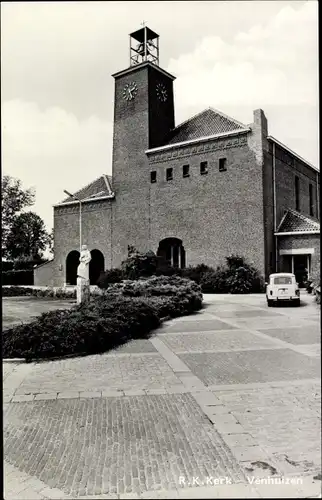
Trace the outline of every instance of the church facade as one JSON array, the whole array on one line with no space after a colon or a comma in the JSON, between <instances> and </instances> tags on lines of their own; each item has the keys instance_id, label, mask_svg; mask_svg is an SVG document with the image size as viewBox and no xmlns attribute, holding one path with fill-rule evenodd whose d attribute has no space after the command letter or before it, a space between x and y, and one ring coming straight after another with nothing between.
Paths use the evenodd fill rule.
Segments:
<instances>
[{"instance_id":1,"label":"church facade","mask_svg":"<svg viewBox=\"0 0 322 500\"><path fill-rule=\"evenodd\" d=\"M128 244L142 251L151 250L165 257L172 265L182 267L203 263L214 267L224 263L226 255L235 254L243 256L266 277L273 271L296 271L304 266L310 275L316 273L320 263L320 246L319 199L320 179L319 170L268 134L267 119L260 108L253 112L253 123L243 124L210 107L176 127L173 84L175 77L159 67L158 35L148 28L144 27L130 35L130 67L113 75L115 80L112 176L104 175L54 207L54 260L35 268L35 284L58 286L75 283L80 244L86 244L91 251L90 277L93 285L102 270L119 266L127 256Z\"/></svg>"}]
</instances>

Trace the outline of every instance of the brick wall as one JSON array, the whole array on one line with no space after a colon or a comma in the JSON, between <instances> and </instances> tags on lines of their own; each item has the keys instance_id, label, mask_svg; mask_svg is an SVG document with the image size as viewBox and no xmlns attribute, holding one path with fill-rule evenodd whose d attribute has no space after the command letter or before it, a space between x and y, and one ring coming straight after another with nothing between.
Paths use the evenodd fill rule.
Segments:
<instances>
[{"instance_id":1,"label":"brick wall","mask_svg":"<svg viewBox=\"0 0 322 500\"><path fill-rule=\"evenodd\" d=\"M278 236L278 250L286 250L306 248L314 248L314 253L311 257L311 276L320 275L320 235L300 235L296 236ZM282 254L279 258L279 264L278 271L284 270L283 269L285 258Z\"/></svg>"},{"instance_id":2,"label":"brick wall","mask_svg":"<svg viewBox=\"0 0 322 500\"><path fill-rule=\"evenodd\" d=\"M54 280L54 276L55 264L54 259L50 261L45 263L35 268L34 269L34 286L53 286Z\"/></svg>"},{"instance_id":3,"label":"brick wall","mask_svg":"<svg viewBox=\"0 0 322 500\"><path fill-rule=\"evenodd\" d=\"M73 250L79 250L79 204L58 207L54 209L54 253L55 257L53 263L53 286L61 286L65 283L66 271L66 259L69 252ZM83 244L87 244L90 251L94 249L100 250L104 256L105 263L104 267L106 269L111 267L111 208L113 201L110 200L96 201L97 202L84 203L82 209L82 238Z\"/></svg>"},{"instance_id":4,"label":"brick wall","mask_svg":"<svg viewBox=\"0 0 322 500\"><path fill-rule=\"evenodd\" d=\"M296 209L295 190L295 176L299 177L299 189L300 211L306 215L310 215L309 192L309 184L312 184L313 190L314 216L317 217L317 197L316 193L317 189L317 176L315 171L292 155L275 144L276 200L277 226L280 222L285 212L288 208ZM273 145L271 144L270 149L272 155L273 153Z\"/></svg>"},{"instance_id":5,"label":"brick wall","mask_svg":"<svg viewBox=\"0 0 322 500\"><path fill-rule=\"evenodd\" d=\"M217 140L200 145L183 147L150 155L150 170L157 171L157 183L150 184L150 246L153 251L157 251L160 240L170 236L182 239L186 254L186 265L193 265L203 263L214 266L224 263L225 257L233 252L242 255L264 273L263 185L262 166L254 149L254 137L251 132L249 138L244 135ZM219 172L219 158L227 158L227 172ZM201 161L208 161L208 175L200 175L200 165ZM183 179L181 167L186 164L190 164L190 177ZM173 167L174 177L172 181L166 181L166 167ZM150 183L149 175L145 182Z\"/></svg>"}]
</instances>

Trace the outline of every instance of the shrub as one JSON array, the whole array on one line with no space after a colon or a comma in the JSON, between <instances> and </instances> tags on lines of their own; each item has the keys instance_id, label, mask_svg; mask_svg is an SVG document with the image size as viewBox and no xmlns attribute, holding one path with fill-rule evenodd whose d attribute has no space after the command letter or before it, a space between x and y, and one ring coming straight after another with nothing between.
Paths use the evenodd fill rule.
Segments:
<instances>
[{"instance_id":1,"label":"shrub","mask_svg":"<svg viewBox=\"0 0 322 500\"><path fill-rule=\"evenodd\" d=\"M156 272L158 260L154 252L150 251L143 253L138 252L134 247L128 245L128 257L121 265L121 269L125 278L130 279L137 279L144 276L147 277L152 276Z\"/></svg>"},{"instance_id":2,"label":"shrub","mask_svg":"<svg viewBox=\"0 0 322 500\"><path fill-rule=\"evenodd\" d=\"M6 287L2 287L2 296L4 297L23 296L32 296L34 292L34 289L25 287L15 286L10 286Z\"/></svg>"},{"instance_id":3,"label":"shrub","mask_svg":"<svg viewBox=\"0 0 322 500\"><path fill-rule=\"evenodd\" d=\"M2 261L2 273L5 272L11 271L13 270L14 262L12 261Z\"/></svg>"},{"instance_id":4,"label":"shrub","mask_svg":"<svg viewBox=\"0 0 322 500\"><path fill-rule=\"evenodd\" d=\"M131 338L146 337L151 329L156 328L159 324L159 319L154 308L144 303L142 299L137 300L122 298L110 300L106 297L98 297L87 306L76 306L70 310L58 310L43 314L35 321L31 323L15 327L4 331L2 345L4 357L23 357L29 359L56 357L69 354L92 353L102 352Z\"/></svg>"},{"instance_id":5,"label":"shrub","mask_svg":"<svg viewBox=\"0 0 322 500\"><path fill-rule=\"evenodd\" d=\"M92 353L103 352L133 338L146 338L152 330L158 326L162 317L169 316L173 317L194 312L202 307L202 296L200 288L197 284L189 280L176 277L155 277L150 279L112 284L101 296L91 297L89 304L83 304L75 306L68 310L58 310L43 314L36 320L29 324L20 325L4 331L2 345L4 357L24 357L28 360L40 358L58 357L69 354Z\"/></svg>"},{"instance_id":6,"label":"shrub","mask_svg":"<svg viewBox=\"0 0 322 500\"><path fill-rule=\"evenodd\" d=\"M199 282L200 284L204 274L209 273L214 271L214 269L204 264L200 264L196 266L190 266L184 269L183 268L182 276L186 278L188 278L194 281L199 284Z\"/></svg>"},{"instance_id":7,"label":"shrub","mask_svg":"<svg viewBox=\"0 0 322 500\"><path fill-rule=\"evenodd\" d=\"M30 269L26 270L14 270L2 272L2 285L33 285L34 281L34 274L33 269Z\"/></svg>"},{"instance_id":8,"label":"shrub","mask_svg":"<svg viewBox=\"0 0 322 500\"><path fill-rule=\"evenodd\" d=\"M99 278L97 282L97 286L102 289L107 288L110 284L117 283L121 282L124 278L124 274L122 270L117 268L112 268L112 269L104 271L99 277Z\"/></svg>"},{"instance_id":9,"label":"shrub","mask_svg":"<svg viewBox=\"0 0 322 500\"><path fill-rule=\"evenodd\" d=\"M20 258L13 261L13 269L16 270L22 270L33 269L35 265L39 265L48 261L45 259L40 258L35 260L35 259L28 257L20 257Z\"/></svg>"},{"instance_id":10,"label":"shrub","mask_svg":"<svg viewBox=\"0 0 322 500\"><path fill-rule=\"evenodd\" d=\"M60 288L62 289L44 288L40 289L16 286L11 286L7 287L2 287L2 297L27 296L33 296L39 298L45 298L68 299L76 299L76 290L72 289ZM95 294L95 291L90 292Z\"/></svg>"},{"instance_id":11,"label":"shrub","mask_svg":"<svg viewBox=\"0 0 322 500\"><path fill-rule=\"evenodd\" d=\"M228 293L227 278L228 280L228 270L222 267L217 267L216 270L209 271L204 273L201 277L200 285L203 293Z\"/></svg>"}]
</instances>

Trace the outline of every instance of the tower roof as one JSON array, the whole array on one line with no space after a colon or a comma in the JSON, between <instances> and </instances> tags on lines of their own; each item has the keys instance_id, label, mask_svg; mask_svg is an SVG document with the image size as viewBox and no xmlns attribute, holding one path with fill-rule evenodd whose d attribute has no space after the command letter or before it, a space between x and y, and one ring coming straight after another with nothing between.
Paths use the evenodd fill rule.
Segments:
<instances>
[{"instance_id":1,"label":"tower roof","mask_svg":"<svg viewBox=\"0 0 322 500\"><path fill-rule=\"evenodd\" d=\"M141 43L143 43L145 39L145 35L144 31L146 30L146 39L148 40L152 40L158 37L159 37L159 35L146 26L130 34L130 37L134 38L136 40Z\"/></svg>"},{"instance_id":2,"label":"tower roof","mask_svg":"<svg viewBox=\"0 0 322 500\"><path fill-rule=\"evenodd\" d=\"M218 111L212 108L208 108L184 122L171 131L166 142L167 145L184 142L209 136L217 135L238 130L244 130L248 128L247 126L230 117L229 117Z\"/></svg>"}]
</instances>

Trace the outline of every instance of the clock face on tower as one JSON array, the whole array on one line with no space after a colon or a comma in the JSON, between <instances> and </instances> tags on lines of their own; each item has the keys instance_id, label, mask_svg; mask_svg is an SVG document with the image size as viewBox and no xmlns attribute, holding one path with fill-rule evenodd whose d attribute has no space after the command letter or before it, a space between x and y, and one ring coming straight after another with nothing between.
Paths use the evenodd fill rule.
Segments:
<instances>
[{"instance_id":1,"label":"clock face on tower","mask_svg":"<svg viewBox=\"0 0 322 500\"><path fill-rule=\"evenodd\" d=\"M166 101L168 96L167 93L165 86L161 83L158 83L156 87L156 92L157 96L160 101L164 102Z\"/></svg>"},{"instance_id":2,"label":"clock face on tower","mask_svg":"<svg viewBox=\"0 0 322 500\"><path fill-rule=\"evenodd\" d=\"M130 82L126 84L123 91L123 98L128 101L132 100L134 99L136 95L138 90L137 86L135 82Z\"/></svg>"}]
</instances>

